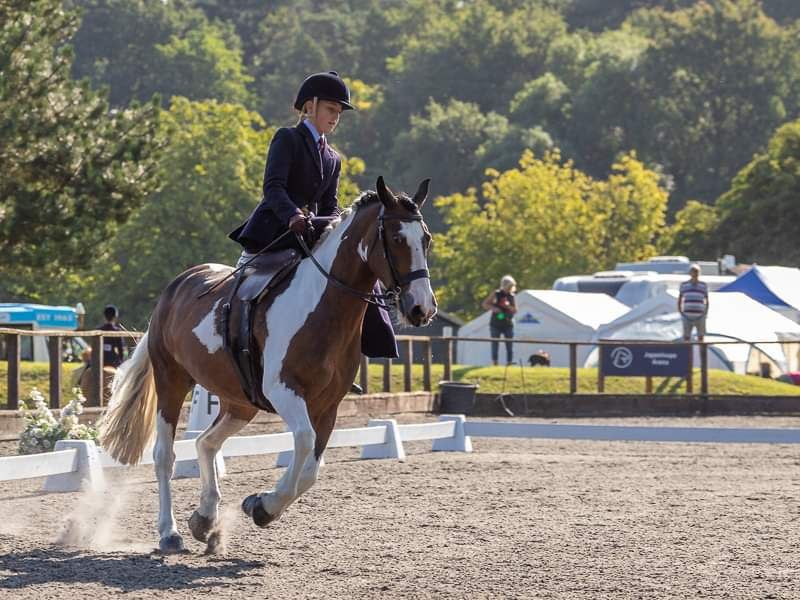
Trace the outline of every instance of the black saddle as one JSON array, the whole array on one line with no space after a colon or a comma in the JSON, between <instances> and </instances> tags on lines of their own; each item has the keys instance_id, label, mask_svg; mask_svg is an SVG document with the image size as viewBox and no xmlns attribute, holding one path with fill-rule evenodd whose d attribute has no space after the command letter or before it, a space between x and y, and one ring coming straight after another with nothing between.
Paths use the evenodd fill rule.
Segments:
<instances>
[{"instance_id":1,"label":"black saddle","mask_svg":"<svg viewBox=\"0 0 800 600\"><path fill-rule=\"evenodd\" d=\"M280 251L258 255L250 261L247 267L239 271L237 278L226 302L223 306L222 323L224 346L232 360L243 390L249 401L259 408L271 412L276 412L264 395L262 389L263 370L262 357L253 333L256 306L263 299L294 271L302 258L299 252L293 248Z\"/></svg>"}]
</instances>

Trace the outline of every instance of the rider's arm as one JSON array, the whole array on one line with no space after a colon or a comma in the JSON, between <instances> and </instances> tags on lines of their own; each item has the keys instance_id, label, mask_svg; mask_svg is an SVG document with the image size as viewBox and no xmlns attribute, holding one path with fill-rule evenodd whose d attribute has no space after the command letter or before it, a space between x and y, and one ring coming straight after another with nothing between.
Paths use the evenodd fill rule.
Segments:
<instances>
[{"instance_id":1,"label":"rider's arm","mask_svg":"<svg viewBox=\"0 0 800 600\"><path fill-rule=\"evenodd\" d=\"M301 211L290 198L288 192L288 180L294 153L294 143L291 130L283 128L277 131L270 145L265 170L263 190L265 203L278 217L284 223L288 225L295 215L302 215Z\"/></svg>"}]
</instances>

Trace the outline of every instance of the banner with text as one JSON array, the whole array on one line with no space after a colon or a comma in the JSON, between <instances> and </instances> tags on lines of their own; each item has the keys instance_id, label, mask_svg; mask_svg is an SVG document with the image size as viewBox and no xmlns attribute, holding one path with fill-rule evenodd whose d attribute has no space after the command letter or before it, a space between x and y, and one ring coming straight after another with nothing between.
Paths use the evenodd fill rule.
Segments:
<instances>
[{"instance_id":1,"label":"banner with text","mask_svg":"<svg viewBox=\"0 0 800 600\"><path fill-rule=\"evenodd\" d=\"M601 362L603 375L608 376L678 376L685 377L689 375L690 355L690 346L679 344L630 344L608 344L601 346Z\"/></svg>"}]
</instances>

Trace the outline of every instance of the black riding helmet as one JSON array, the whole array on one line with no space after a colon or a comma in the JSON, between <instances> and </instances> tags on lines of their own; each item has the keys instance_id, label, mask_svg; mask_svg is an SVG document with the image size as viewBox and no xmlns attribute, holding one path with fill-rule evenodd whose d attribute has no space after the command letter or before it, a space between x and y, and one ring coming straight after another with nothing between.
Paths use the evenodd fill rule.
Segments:
<instances>
[{"instance_id":1,"label":"black riding helmet","mask_svg":"<svg viewBox=\"0 0 800 600\"><path fill-rule=\"evenodd\" d=\"M335 70L330 72L318 73L312 75L306 78L301 85L294 104L294 109L301 110L305 102L316 97L321 100L325 100L337 102L341 104L345 110L352 110L355 108L350 102L350 92L347 86Z\"/></svg>"}]
</instances>

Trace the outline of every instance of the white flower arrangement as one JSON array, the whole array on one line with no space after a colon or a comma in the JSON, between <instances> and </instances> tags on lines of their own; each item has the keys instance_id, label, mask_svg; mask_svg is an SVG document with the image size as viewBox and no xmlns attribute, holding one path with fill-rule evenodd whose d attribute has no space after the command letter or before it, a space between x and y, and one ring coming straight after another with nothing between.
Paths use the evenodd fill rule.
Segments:
<instances>
[{"instance_id":1,"label":"white flower arrangement","mask_svg":"<svg viewBox=\"0 0 800 600\"><path fill-rule=\"evenodd\" d=\"M87 401L78 388L73 389L74 398L61 411L60 418L56 419L54 415L47 405L44 395L35 388L30 392L29 398L23 401L26 412L25 416L26 426L20 437L18 449L18 454L31 454L52 451L57 440L65 439L97 440L98 432L94 426L79 423L79 416L83 411L83 404Z\"/></svg>"}]
</instances>

